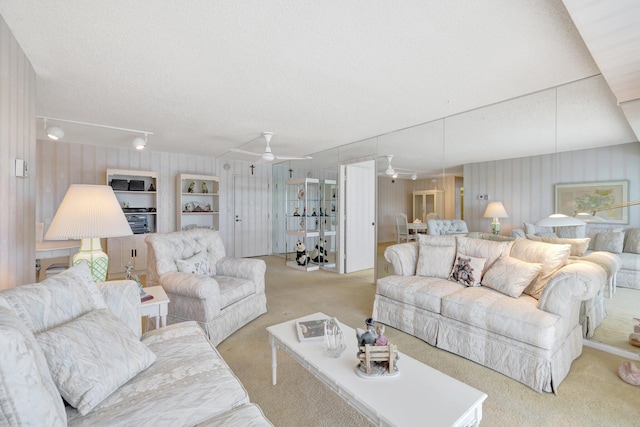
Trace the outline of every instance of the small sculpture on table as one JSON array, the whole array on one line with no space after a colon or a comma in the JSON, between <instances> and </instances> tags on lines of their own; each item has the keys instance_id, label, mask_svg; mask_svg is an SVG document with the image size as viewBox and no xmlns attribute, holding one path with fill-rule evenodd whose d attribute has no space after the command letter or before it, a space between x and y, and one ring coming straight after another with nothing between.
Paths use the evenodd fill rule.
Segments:
<instances>
[{"instance_id":1,"label":"small sculpture on table","mask_svg":"<svg viewBox=\"0 0 640 427\"><path fill-rule=\"evenodd\" d=\"M208 190L206 182L203 181L201 187L202 193L207 194L208 192Z\"/></svg>"},{"instance_id":2,"label":"small sculpture on table","mask_svg":"<svg viewBox=\"0 0 640 427\"><path fill-rule=\"evenodd\" d=\"M358 375L365 378L376 378L394 376L399 374L399 370L397 364L398 357L397 346L390 343L384 334L385 330L384 325L376 325L371 318L365 320L366 326L366 330L358 329L356 332L359 349L357 356L360 361L354 370Z\"/></svg>"},{"instance_id":3,"label":"small sculpture on table","mask_svg":"<svg viewBox=\"0 0 640 427\"><path fill-rule=\"evenodd\" d=\"M193 181L191 181L187 190L188 193L194 193L195 182Z\"/></svg>"}]
</instances>

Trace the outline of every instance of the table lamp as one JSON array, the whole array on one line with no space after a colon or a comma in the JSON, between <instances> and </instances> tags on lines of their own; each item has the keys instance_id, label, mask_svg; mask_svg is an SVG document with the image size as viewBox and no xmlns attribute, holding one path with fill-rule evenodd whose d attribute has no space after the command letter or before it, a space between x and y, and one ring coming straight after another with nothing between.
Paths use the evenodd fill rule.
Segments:
<instances>
[{"instance_id":1,"label":"table lamp","mask_svg":"<svg viewBox=\"0 0 640 427\"><path fill-rule=\"evenodd\" d=\"M85 262L89 264L93 279L97 282L106 280L108 265L108 255L101 250L100 238L119 237L133 234L120 205L111 187L106 185L89 185L73 184L68 189L51 223L45 236L45 240L76 240L81 239L81 247L71 260L73 265Z\"/></svg>"},{"instance_id":2,"label":"table lamp","mask_svg":"<svg viewBox=\"0 0 640 427\"><path fill-rule=\"evenodd\" d=\"M502 202L490 202L487 207L484 213L484 218L493 218L491 225L491 230L492 234L496 235L500 235L501 226L499 222L498 218L507 218L508 216Z\"/></svg>"}]
</instances>

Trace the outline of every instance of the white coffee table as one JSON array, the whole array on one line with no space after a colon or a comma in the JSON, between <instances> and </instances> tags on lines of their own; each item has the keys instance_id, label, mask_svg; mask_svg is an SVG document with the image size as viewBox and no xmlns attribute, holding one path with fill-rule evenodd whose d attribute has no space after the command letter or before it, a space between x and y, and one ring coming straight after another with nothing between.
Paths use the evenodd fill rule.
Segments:
<instances>
[{"instance_id":1,"label":"white coffee table","mask_svg":"<svg viewBox=\"0 0 640 427\"><path fill-rule=\"evenodd\" d=\"M478 426L482 417L482 404L487 395L400 352L398 363L400 374L396 377L368 379L359 377L354 371L358 361L356 355L358 351L355 330L341 323L340 326L346 336L347 348L339 358L331 358L324 353L322 342L299 342L295 329L295 320L308 320L328 318L325 314L320 312L268 327L270 342L272 349L272 379L275 386L277 381L277 361L276 350L280 348L289 354L303 366L351 405L378 426L413 426L417 425L440 426Z\"/></svg>"}]
</instances>

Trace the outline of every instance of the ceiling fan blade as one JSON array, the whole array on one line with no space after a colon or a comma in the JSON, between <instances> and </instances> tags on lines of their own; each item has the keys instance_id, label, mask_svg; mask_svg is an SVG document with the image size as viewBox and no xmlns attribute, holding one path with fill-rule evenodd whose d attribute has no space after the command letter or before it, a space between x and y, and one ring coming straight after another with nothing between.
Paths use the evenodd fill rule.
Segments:
<instances>
[{"instance_id":1,"label":"ceiling fan blade","mask_svg":"<svg viewBox=\"0 0 640 427\"><path fill-rule=\"evenodd\" d=\"M249 155L258 156L262 156L263 154L264 153L259 153L243 150L242 149L230 148L229 151L232 152Z\"/></svg>"},{"instance_id":2,"label":"ceiling fan blade","mask_svg":"<svg viewBox=\"0 0 640 427\"><path fill-rule=\"evenodd\" d=\"M295 156L277 155L276 154L275 159L282 160L310 160L314 158L310 156L300 156L302 157Z\"/></svg>"}]
</instances>

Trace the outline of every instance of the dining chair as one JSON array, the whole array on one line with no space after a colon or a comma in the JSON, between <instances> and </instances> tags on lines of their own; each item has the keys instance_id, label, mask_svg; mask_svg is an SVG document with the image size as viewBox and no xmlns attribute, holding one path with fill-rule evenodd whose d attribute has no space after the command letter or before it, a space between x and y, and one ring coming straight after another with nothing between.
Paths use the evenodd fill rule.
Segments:
<instances>
[{"instance_id":1,"label":"dining chair","mask_svg":"<svg viewBox=\"0 0 640 427\"><path fill-rule=\"evenodd\" d=\"M418 239L416 233L410 233L408 227L408 222L406 214L402 213L398 213L400 214L396 214L397 238L397 243L401 243L401 239L403 239L407 242Z\"/></svg>"}]
</instances>

